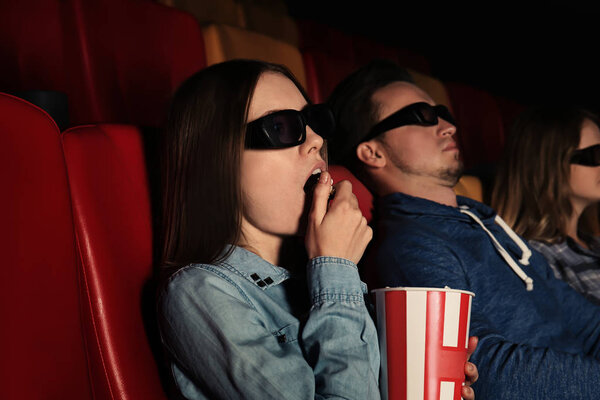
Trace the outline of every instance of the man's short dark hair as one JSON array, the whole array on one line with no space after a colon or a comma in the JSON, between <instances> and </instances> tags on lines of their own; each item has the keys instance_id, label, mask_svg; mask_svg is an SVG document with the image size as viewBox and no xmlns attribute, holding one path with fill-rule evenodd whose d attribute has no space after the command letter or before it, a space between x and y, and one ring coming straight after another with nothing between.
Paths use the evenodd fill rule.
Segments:
<instances>
[{"instance_id":1,"label":"man's short dark hair","mask_svg":"<svg viewBox=\"0 0 600 400\"><path fill-rule=\"evenodd\" d=\"M372 96L377 90L394 82L402 81L414 84L414 80L407 70L390 60L374 60L360 68L344 79L334 90L327 101L333 112L336 120L336 132L330 140L329 156L332 163L344 165L354 172L357 165L357 158L355 152L356 147L368 133L377 121L378 105L372 102Z\"/></svg>"}]
</instances>

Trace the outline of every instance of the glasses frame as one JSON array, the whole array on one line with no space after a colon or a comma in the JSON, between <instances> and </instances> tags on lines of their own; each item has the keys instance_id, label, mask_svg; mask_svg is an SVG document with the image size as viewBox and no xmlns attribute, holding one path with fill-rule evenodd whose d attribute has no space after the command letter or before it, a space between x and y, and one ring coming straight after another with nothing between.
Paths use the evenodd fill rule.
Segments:
<instances>
[{"instance_id":1,"label":"glasses frame","mask_svg":"<svg viewBox=\"0 0 600 400\"><path fill-rule=\"evenodd\" d=\"M331 136L335 127L334 117L328 106L324 104L310 104L300 111L291 109L282 110L271 113L246 124L245 149L279 149L297 146L305 142L306 138L306 125L310 126L317 134L325 139ZM282 141L280 136L272 132L270 127L275 119L283 117L287 119L290 125L294 126L293 130L301 126L297 141L287 143Z\"/></svg>"},{"instance_id":2,"label":"glasses frame","mask_svg":"<svg viewBox=\"0 0 600 400\"><path fill-rule=\"evenodd\" d=\"M583 166L595 167L600 166L600 144L596 144L582 149L578 149L573 152L570 159L570 164L582 165Z\"/></svg>"},{"instance_id":3,"label":"glasses frame","mask_svg":"<svg viewBox=\"0 0 600 400\"><path fill-rule=\"evenodd\" d=\"M376 124L372 128L362 141L368 141L383 133L398 127L410 125L429 126L434 126L438 124L440 118L455 126L456 126L455 120L446 106L442 105L437 105L433 106L425 102L418 102L409 105L393 113ZM428 118L429 113L434 118Z\"/></svg>"}]
</instances>

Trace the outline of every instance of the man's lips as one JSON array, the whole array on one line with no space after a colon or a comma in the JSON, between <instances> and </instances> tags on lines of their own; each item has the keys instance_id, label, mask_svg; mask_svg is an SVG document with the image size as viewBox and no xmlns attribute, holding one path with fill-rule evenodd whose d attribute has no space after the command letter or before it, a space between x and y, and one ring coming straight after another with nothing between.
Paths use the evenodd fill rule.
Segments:
<instances>
[{"instance_id":1,"label":"man's lips","mask_svg":"<svg viewBox=\"0 0 600 400\"><path fill-rule=\"evenodd\" d=\"M458 150L458 146L457 146L456 142L452 142L448 144L443 148L443 151L447 151Z\"/></svg>"}]
</instances>

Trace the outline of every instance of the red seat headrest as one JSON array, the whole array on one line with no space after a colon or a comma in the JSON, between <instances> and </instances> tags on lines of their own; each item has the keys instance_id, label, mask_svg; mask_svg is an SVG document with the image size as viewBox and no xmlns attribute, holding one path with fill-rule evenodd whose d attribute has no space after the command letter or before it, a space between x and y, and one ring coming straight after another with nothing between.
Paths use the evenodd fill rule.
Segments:
<instances>
[{"instance_id":1,"label":"red seat headrest","mask_svg":"<svg viewBox=\"0 0 600 400\"><path fill-rule=\"evenodd\" d=\"M373 200L374 197L364 184L355 177L352 172L345 167L340 165L329 165L329 171L335 183L344 180L349 180L352 184L352 190L359 202L359 208L369 223L370 223L372 218Z\"/></svg>"}]
</instances>

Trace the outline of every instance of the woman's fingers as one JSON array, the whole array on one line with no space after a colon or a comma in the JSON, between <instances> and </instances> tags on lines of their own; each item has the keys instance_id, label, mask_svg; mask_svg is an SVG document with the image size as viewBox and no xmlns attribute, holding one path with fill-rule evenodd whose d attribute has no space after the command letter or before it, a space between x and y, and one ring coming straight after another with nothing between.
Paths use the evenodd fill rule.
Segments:
<instances>
[{"instance_id":1,"label":"woman's fingers","mask_svg":"<svg viewBox=\"0 0 600 400\"><path fill-rule=\"evenodd\" d=\"M332 256L344 258L358 263L368 243L372 237L372 231L360 210L356 196L352 192L352 184L345 180L336 184L336 196L328 205L330 186L325 182L329 175L327 174L324 179L315 186L314 198L308 223L307 235L305 241L309 257L324 256Z\"/></svg>"},{"instance_id":2,"label":"woman's fingers","mask_svg":"<svg viewBox=\"0 0 600 400\"><path fill-rule=\"evenodd\" d=\"M327 205L331 187L330 183L331 179L329 172L325 171L320 174L318 183L314 187L310 216L311 221L309 223L320 225L327 211Z\"/></svg>"}]
</instances>

